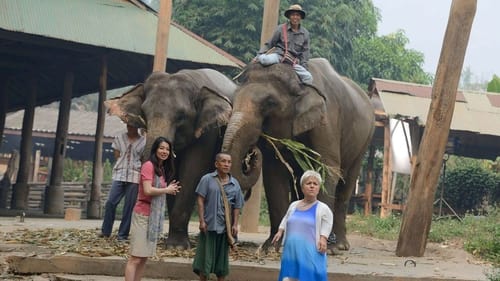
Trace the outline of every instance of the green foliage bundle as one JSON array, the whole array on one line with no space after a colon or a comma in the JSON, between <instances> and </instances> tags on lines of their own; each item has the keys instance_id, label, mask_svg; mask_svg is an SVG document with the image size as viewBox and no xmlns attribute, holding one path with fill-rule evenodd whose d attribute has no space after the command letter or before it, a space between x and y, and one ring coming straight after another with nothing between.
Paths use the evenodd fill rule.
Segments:
<instances>
[{"instance_id":1,"label":"green foliage bundle","mask_svg":"<svg viewBox=\"0 0 500 281\"><path fill-rule=\"evenodd\" d=\"M445 180L445 188L444 197L457 213L464 214L469 211L477 213L485 207L483 203L488 202L491 204L500 186L500 178L499 174L494 172L487 168L483 162L477 160L464 158L456 158L455 163L447 169Z\"/></svg>"}]
</instances>

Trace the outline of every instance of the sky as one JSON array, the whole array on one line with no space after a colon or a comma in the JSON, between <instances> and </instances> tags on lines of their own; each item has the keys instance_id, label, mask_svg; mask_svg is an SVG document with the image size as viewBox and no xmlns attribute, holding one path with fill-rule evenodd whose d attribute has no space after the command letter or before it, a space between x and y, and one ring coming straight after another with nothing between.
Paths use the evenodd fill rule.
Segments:
<instances>
[{"instance_id":1,"label":"sky","mask_svg":"<svg viewBox=\"0 0 500 281\"><path fill-rule=\"evenodd\" d=\"M408 48L422 52L425 56L424 71L435 74L450 11L452 0L372 0L374 4L379 10L382 18L378 25L378 35L385 35L395 32L399 29L404 30L406 36L409 40ZM500 77L500 23L497 18L500 7L500 0L477 0L477 6L464 62L464 70L468 65L477 81L490 81L494 73Z\"/></svg>"}]
</instances>

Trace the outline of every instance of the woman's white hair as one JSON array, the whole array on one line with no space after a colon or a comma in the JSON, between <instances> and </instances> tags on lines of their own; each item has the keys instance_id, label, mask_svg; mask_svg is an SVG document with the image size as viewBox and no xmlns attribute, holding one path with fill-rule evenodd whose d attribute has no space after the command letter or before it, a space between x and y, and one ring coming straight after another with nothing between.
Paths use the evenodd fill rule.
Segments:
<instances>
[{"instance_id":1,"label":"woman's white hair","mask_svg":"<svg viewBox=\"0 0 500 281\"><path fill-rule=\"evenodd\" d=\"M306 170L303 174L300 179L300 185L303 186L305 180L310 177L313 177L318 180L318 182L321 186L322 182L322 180L321 175L317 172L313 170Z\"/></svg>"}]
</instances>

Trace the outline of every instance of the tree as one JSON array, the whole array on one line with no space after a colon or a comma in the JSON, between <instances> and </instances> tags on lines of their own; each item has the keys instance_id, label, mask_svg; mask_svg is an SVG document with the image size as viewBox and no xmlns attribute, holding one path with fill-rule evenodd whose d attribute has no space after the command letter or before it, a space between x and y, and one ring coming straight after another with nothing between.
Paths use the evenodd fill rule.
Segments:
<instances>
[{"instance_id":1,"label":"tree","mask_svg":"<svg viewBox=\"0 0 500 281\"><path fill-rule=\"evenodd\" d=\"M498 75L493 75L493 77L491 81L487 84L487 92L495 92L500 93L500 77L496 76Z\"/></svg>"},{"instance_id":2,"label":"tree","mask_svg":"<svg viewBox=\"0 0 500 281\"><path fill-rule=\"evenodd\" d=\"M351 77L361 83L367 83L373 77L424 84L431 84L433 78L429 73L425 73L422 68L424 61L424 55L418 51L405 48L409 41L402 29L394 33L379 37L375 36L358 38L355 42L355 46L353 59L357 64L356 73Z\"/></svg>"}]
</instances>

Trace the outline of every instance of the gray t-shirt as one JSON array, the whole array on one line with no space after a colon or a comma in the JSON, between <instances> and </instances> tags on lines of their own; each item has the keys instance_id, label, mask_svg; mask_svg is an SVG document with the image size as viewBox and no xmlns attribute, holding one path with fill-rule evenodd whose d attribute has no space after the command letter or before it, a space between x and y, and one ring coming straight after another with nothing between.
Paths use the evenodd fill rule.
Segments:
<instances>
[{"instance_id":1,"label":"gray t-shirt","mask_svg":"<svg viewBox=\"0 0 500 281\"><path fill-rule=\"evenodd\" d=\"M204 203L205 210L204 211L204 219L207 225L207 231L215 231L220 234L225 232L225 225L224 206L222 196L221 196L219 184L217 180L217 172L213 172L203 176L200 180L196 189L197 194L205 198ZM224 189L228 198L228 202L232 209L240 209L243 207L244 201L239 182L233 177L231 175L228 183L224 185Z\"/></svg>"}]
</instances>

